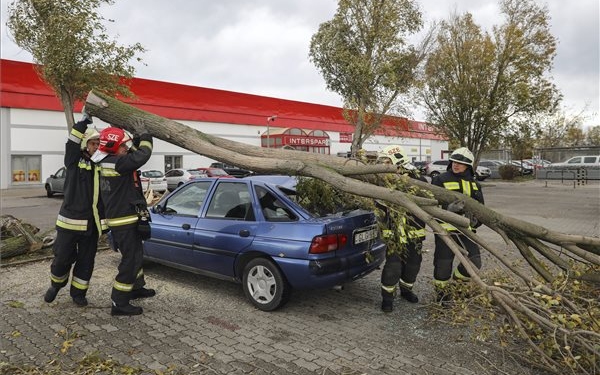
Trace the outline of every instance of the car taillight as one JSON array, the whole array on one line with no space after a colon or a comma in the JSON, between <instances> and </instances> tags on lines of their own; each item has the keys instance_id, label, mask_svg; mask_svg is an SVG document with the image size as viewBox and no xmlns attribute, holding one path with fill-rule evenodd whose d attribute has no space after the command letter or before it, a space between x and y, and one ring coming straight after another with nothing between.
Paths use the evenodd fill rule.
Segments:
<instances>
[{"instance_id":1,"label":"car taillight","mask_svg":"<svg viewBox=\"0 0 600 375\"><path fill-rule=\"evenodd\" d=\"M313 238L310 248L309 253L313 254L324 253L337 250L342 248L347 242L347 236L343 234L333 234L329 235L317 236Z\"/></svg>"},{"instance_id":2,"label":"car taillight","mask_svg":"<svg viewBox=\"0 0 600 375\"><path fill-rule=\"evenodd\" d=\"M149 178L142 177L140 180L142 182L148 182L149 180Z\"/></svg>"}]
</instances>

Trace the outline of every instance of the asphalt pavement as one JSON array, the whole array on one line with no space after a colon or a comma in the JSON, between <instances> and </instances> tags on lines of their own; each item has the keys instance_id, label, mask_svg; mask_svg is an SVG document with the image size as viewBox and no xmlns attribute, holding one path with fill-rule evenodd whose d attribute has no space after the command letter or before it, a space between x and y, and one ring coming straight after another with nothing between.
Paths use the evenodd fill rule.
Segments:
<instances>
[{"instance_id":1,"label":"asphalt pavement","mask_svg":"<svg viewBox=\"0 0 600 375\"><path fill-rule=\"evenodd\" d=\"M54 368L74 371L84 358L100 357L145 374L510 374L540 374L498 347L493 337L476 339L469 327L455 327L431 321L428 305L433 299L432 274L433 236L429 235L425 247L423 266L415 287L421 301L415 305L397 299L393 313L385 314L380 311L380 270L341 289L293 292L290 302L280 310L268 313L255 309L246 300L240 285L150 264L144 268L148 286L157 289L157 297L135 302L144 308L144 315L132 317L111 317L110 312L110 293L120 256L109 250L99 252L88 296L89 306L82 308L72 302L66 289L60 292L54 303L46 304L42 297L49 284L50 259L0 268L0 374L8 364L19 367L34 366L43 374ZM486 181L483 188L487 205L501 213L567 233L600 237L600 185L596 183L576 187L571 183L536 181L517 183ZM52 227L62 198L47 198L42 188L0 190L0 215L10 214L45 230ZM491 243L502 247L506 253L517 254L490 230L483 228L478 233ZM483 269L491 269L495 264L488 254L483 254Z\"/></svg>"}]
</instances>

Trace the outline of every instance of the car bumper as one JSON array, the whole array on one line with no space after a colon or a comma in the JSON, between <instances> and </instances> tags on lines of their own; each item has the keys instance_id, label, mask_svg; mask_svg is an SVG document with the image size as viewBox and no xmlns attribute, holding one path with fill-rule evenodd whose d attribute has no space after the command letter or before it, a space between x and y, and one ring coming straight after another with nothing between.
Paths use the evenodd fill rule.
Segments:
<instances>
[{"instance_id":1,"label":"car bumper","mask_svg":"<svg viewBox=\"0 0 600 375\"><path fill-rule=\"evenodd\" d=\"M366 263L367 253L361 253L346 257L337 257L332 259L312 260L300 259L278 258L274 259L285 274L290 285L295 289L309 289L326 288L347 283L365 276L381 266L385 258L385 244L381 243L373 247L369 253L370 261Z\"/></svg>"}]
</instances>

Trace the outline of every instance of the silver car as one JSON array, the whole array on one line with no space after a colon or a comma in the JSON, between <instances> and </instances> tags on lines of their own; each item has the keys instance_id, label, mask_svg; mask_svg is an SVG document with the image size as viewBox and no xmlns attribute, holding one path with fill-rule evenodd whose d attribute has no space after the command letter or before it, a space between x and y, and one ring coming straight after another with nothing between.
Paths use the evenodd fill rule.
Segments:
<instances>
[{"instance_id":1,"label":"silver car","mask_svg":"<svg viewBox=\"0 0 600 375\"><path fill-rule=\"evenodd\" d=\"M51 197L57 193L64 194L64 186L66 174L66 168L62 166L58 171L51 175L46 179L45 185L45 189L47 193L47 197Z\"/></svg>"},{"instance_id":2,"label":"silver car","mask_svg":"<svg viewBox=\"0 0 600 375\"><path fill-rule=\"evenodd\" d=\"M175 190L177 187L182 185L187 182L197 178L208 177L207 174L200 171L196 169L192 169L176 168L177 169L172 169L165 173L164 177L166 178L167 186L167 190L171 191Z\"/></svg>"},{"instance_id":3,"label":"silver car","mask_svg":"<svg viewBox=\"0 0 600 375\"><path fill-rule=\"evenodd\" d=\"M450 160L438 160L429 163L426 167L426 174L431 177L434 177L446 171L449 164L450 164ZM477 180L482 181L490 177L491 173L490 169L482 166L478 166L476 170L476 176Z\"/></svg>"}]
</instances>

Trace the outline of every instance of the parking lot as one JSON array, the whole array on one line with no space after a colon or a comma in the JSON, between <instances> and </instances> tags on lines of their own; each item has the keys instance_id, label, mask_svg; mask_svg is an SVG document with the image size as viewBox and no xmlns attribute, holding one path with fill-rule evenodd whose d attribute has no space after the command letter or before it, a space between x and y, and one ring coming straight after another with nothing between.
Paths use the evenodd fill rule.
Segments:
<instances>
[{"instance_id":1,"label":"parking lot","mask_svg":"<svg viewBox=\"0 0 600 375\"><path fill-rule=\"evenodd\" d=\"M538 374L495 345L494 340L475 340L468 328L450 326L430 320L428 305L433 298L432 277L433 236L429 235L425 245L424 262L414 290L422 299L418 305L397 299L393 313L385 314L380 311L379 271L346 286L341 290L323 290L294 293L290 301L283 309L269 313L259 311L248 303L239 285L150 264L144 269L149 287L157 289L157 297L139 301L145 314L135 317L110 317L110 292L120 256L110 250L102 251L97 255L95 271L88 294L89 307L81 308L72 303L67 290L62 290L54 303L47 304L41 299L48 285L50 259L1 268L0 362L46 369L59 365L69 369L91 354L140 370L144 374L167 373L192 374ZM600 237L600 184L596 182L581 186L555 181L534 181L519 183L486 181L483 188L487 205L501 213L567 233ZM42 188L1 190L1 214L10 214L44 229L52 227L62 198L47 198ZM491 243L509 252L514 251L502 243L501 238L485 228L478 232ZM484 253L484 270L497 264Z\"/></svg>"}]
</instances>

